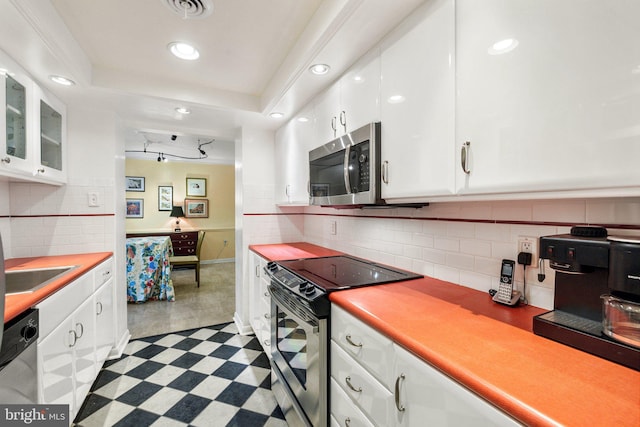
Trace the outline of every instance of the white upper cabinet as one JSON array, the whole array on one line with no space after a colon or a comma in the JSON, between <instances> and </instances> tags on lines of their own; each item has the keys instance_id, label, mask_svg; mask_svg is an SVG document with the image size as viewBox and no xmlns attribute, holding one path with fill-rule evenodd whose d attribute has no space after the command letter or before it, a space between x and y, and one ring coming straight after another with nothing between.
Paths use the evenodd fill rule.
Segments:
<instances>
[{"instance_id":1,"label":"white upper cabinet","mask_svg":"<svg viewBox=\"0 0 640 427\"><path fill-rule=\"evenodd\" d=\"M588 190L609 189L607 195L624 195L626 191L638 193L640 142L640 2L588 0L575 1L529 0L510 1L500 0L457 0L456 5L456 147L457 191L462 194L485 194L572 190ZM470 141L466 155L467 174L462 169L465 141Z\"/></svg>"},{"instance_id":2,"label":"white upper cabinet","mask_svg":"<svg viewBox=\"0 0 640 427\"><path fill-rule=\"evenodd\" d=\"M66 163L66 109L63 103L37 85L26 72L5 54L0 51L0 76L4 77L0 87L0 96L3 106L0 116L0 174L26 180L58 184L65 183L67 178Z\"/></svg>"},{"instance_id":3,"label":"white upper cabinet","mask_svg":"<svg viewBox=\"0 0 640 427\"><path fill-rule=\"evenodd\" d=\"M276 183L275 198L278 205L308 205L309 201L308 183L309 179L309 166L308 153L315 141L314 134L313 107L309 107L304 109L277 131L275 141Z\"/></svg>"},{"instance_id":4,"label":"white upper cabinet","mask_svg":"<svg viewBox=\"0 0 640 427\"><path fill-rule=\"evenodd\" d=\"M310 149L315 148L362 126L380 120L380 61L379 52L377 48L370 51L365 55L354 65L335 83L319 97L315 104L315 144Z\"/></svg>"},{"instance_id":5,"label":"white upper cabinet","mask_svg":"<svg viewBox=\"0 0 640 427\"><path fill-rule=\"evenodd\" d=\"M436 0L427 2L399 27L382 43L381 64L381 155L383 171L381 190L382 198L388 201L403 198L452 195L455 187L454 154L455 145L454 134L454 85L455 13L453 0Z\"/></svg>"},{"instance_id":6,"label":"white upper cabinet","mask_svg":"<svg viewBox=\"0 0 640 427\"><path fill-rule=\"evenodd\" d=\"M28 76L8 57L0 50L0 76L4 77L0 86L0 95L4 112L0 116L0 145L2 149L0 156L0 171L5 172L31 173L35 155L33 151L33 145L29 144L31 130L28 125L33 121L32 117L34 96L34 85Z\"/></svg>"},{"instance_id":7,"label":"white upper cabinet","mask_svg":"<svg viewBox=\"0 0 640 427\"><path fill-rule=\"evenodd\" d=\"M39 88L36 88L39 117L37 124L38 126L35 133L39 143L35 145L39 148L36 156L37 166L36 172L39 177L59 182L66 182L66 108L64 104L50 94Z\"/></svg>"}]
</instances>

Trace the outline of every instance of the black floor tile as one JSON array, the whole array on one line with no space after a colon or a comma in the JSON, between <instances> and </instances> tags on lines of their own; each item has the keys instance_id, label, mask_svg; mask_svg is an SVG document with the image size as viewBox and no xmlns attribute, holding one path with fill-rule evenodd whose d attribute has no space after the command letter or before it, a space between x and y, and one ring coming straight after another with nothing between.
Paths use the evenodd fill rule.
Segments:
<instances>
[{"instance_id":1,"label":"black floor tile","mask_svg":"<svg viewBox=\"0 0 640 427\"><path fill-rule=\"evenodd\" d=\"M160 418L160 415L156 414L136 408L130 413L124 417L112 427L140 427L149 426L159 418Z\"/></svg>"},{"instance_id":2,"label":"black floor tile","mask_svg":"<svg viewBox=\"0 0 640 427\"><path fill-rule=\"evenodd\" d=\"M193 353L186 353L170 363L170 365L188 369L203 359L205 356L199 354Z\"/></svg>"},{"instance_id":3,"label":"black floor tile","mask_svg":"<svg viewBox=\"0 0 640 427\"><path fill-rule=\"evenodd\" d=\"M162 386L147 382L144 381L142 382L123 394L116 399L117 401L128 404L134 406L138 406L150 398L161 389L163 388Z\"/></svg>"},{"instance_id":4,"label":"black floor tile","mask_svg":"<svg viewBox=\"0 0 640 427\"><path fill-rule=\"evenodd\" d=\"M219 331L208 339L208 341L216 342L220 343L224 343L234 336L234 334L229 333L221 331Z\"/></svg>"},{"instance_id":5,"label":"black floor tile","mask_svg":"<svg viewBox=\"0 0 640 427\"><path fill-rule=\"evenodd\" d=\"M121 375L115 372L107 370L101 370L98 375L92 386L90 391L93 391L97 389L102 387L115 379L120 377ZM105 367L107 367L106 365L105 363Z\"/></svg>"},{"instance_id":6,"label":"black floor tile","mask_svg":"<svg viewBox=\"0 0 640 427\"><path fill-rule=\"evenodd\" d=\"M225 344L223 344L215 350L208 355L222 359L228 359L238 352L239 348L234 346L230 346Z\"/></svg>"},{"instance_id":7,"label":"black floor tile","mask_svg":"<svg viewBox=\"0 0 640 427\"><path fill-rule=\"evenodd\" d=\"M77 421L81 421L95 412L107 405L111 403L112 400L99 395L94 394L90 393L85 400L82 405L78 413L79 413Z\"/></svg>"},{"instance_id":8,"label":"black floor tile","mask_svg":"<svg viewBox=\"0 0 640 427\"><path fill-rule=\"evenodd\" d=\"M140 350L133 354L133 356L134 356L146 359L150 359L162 352L166 350L166 347L160 346L153 344L150 345Z\"/></svg>"},{"instance_id":9,"label":"black floor tile","mask_svg":"<svg viewBox=\"0 0 640 427\"><path fill-rule=\"evenodd\" d=\"M191 371L187 371L181 375L170 383L169 382L168 387L174 388L182 391L189 392L205 379L207 375L197 372Z\"/></svg>"},{"instance_id":10,"label":"black floor tile","mask_svg":"<svg viewBox=\"0 0 640 427\"><path fill-rule=\"evenodd\" d=\"M269 418L268 416L244 409L240 409L236 414L229 422L226 427L236 427L259 426L263 426Z\"/></svg>"},{"instance_id":11,"label":"black floor tile","mask_svg":"<svg viewBox=\"0 0 640 427\"><path fill-rule=\"evenodd\" d=\"M189 423L199 415L212 401L202 397L189 394L182 399L172 407L164 414L165 416L185 423Z\"/></svg>"},{"instance_id":12,"label":"black floor tile","mask_svg":"<svg viewBox=\"0 0 640 427\"><path fill-rule=\"evenodd\" d=\"M239 383L233 382L218 395L215 400L235 406L240 407L246 402L256 389L256 387L250 385Z\"/></svg>"},{"instance_id":13,"label":"black floor tile","mask_svg":"<svg viewBox=\"0 0 640 427\"><path fill-rule=\"evenodd\" d=\"M156 362L151 361L147 361L125 373L128 376L134 377L140 379L145 379L159 370L166 365Z\"/></svg>"},{"instance_id":14,"label":"black floor tile","mask_svg":"<svg viewBox=\"0 0 640 427\"><path fill-rule=\"evenodd\" d=\"M269 359L266 355L265 353L262 353L251 362L251 366L262 367L260 368L270 369L270 363Z\"/></svg>"},{"instance_id":15,"label":"black floor tile","mask_svg":"<svg viewBox=\"0 0 640 427\"><path fill-rule=\"evenodd\" d=\"M185 339L179 342L172 347L174 348L187 351L188 351L202 342L203 341L195 339L189 338L185 338Z\"/></svg>"},{"instance_id":16,"label":"black floor tile","mask_svg":"<svg viewBox=\"0 0 640 427\"><path fill-rule=\"evenodd\" d=\"M223 378L230 380L234 380L242 371L246 369L246 365L234 362L228 361L221 366L212 373L211 375Z\"/></svg>"}]
</instances>

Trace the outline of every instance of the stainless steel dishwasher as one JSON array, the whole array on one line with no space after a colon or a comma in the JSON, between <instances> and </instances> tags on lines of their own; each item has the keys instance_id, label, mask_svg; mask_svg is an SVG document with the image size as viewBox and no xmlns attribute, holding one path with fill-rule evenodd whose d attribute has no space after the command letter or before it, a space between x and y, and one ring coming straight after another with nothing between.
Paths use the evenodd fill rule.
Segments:
<instances>
[{"instance_id":1,"label":"stainless steel dishwasher","mask_svg":"<svg viewBox=\"0 0 640 427\"><path fill-rule=\"evenodd\" d=\"M36 345L38 334L38 310L30 309L20 315L4 325L4 330L0 352L0 404L37 404L37 358Z\"/></svg>"}]
</instances>

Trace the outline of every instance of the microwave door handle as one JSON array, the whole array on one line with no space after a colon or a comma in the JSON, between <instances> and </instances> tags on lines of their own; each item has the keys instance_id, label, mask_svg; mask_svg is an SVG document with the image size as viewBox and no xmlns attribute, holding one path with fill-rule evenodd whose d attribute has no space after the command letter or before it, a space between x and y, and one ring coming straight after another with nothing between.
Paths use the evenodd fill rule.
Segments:
<instances>
[{"instance_id":1,"label":"microwave door handle","mask_svg":"<svg viewBox=\"0 0 640 427\"><path fill-rule=\"evenodd\" d=\"M347 194L351 194L351 189L349 173L349 169L350 149L351 145L347 145L345 149L345 154L343 167L344 171L344 180L346 188L346 192Z\"/></svg>"}]
</instances>

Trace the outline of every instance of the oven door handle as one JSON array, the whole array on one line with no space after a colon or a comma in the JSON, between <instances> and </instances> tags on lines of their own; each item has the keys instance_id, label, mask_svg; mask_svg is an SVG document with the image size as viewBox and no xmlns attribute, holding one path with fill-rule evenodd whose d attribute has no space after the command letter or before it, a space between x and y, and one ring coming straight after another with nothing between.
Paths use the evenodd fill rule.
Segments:
<instances>
[{"instance_id":1,"label":"oven door handle","mask_svg":"<svg viewBox=\"0 0 640 427\"><path fill-rule=\"evenodd\" d=\"M304 319L295 313L294 309L292 309L291 304L281 298L277 293L272 290L272 286L269 286L268 289L270 294L272 298L279 307L298 324L303 325L310 326L314 334L319 334L319 326L317 317L312 314L302 307L297 308L301 308L305 315L306 319ZM274 320L277 322L277 319Z\"/></svg>"}]
</instances>

